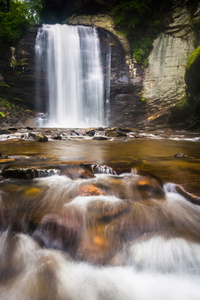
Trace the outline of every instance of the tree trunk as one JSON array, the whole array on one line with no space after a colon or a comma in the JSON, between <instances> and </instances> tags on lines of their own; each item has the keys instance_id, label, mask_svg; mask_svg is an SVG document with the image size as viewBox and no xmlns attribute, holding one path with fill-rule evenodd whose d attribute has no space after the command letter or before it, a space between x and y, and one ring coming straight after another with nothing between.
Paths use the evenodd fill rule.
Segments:
<instances>
[{"instance_id":1,"label":"tree trunk","mask_svg":"<svg viewBox=\"0 0 200 300\"><path fill-rule=\"evenodd\" d=\"M10 0L7 0L7 12L9 12L10 8Z\"/></svg>"}]
</instances>

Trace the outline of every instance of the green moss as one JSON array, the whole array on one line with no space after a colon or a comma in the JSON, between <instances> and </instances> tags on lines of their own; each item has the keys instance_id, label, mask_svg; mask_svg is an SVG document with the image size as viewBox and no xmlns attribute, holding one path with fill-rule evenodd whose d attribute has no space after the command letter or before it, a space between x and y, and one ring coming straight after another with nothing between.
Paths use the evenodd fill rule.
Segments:
<instances>
[{"instance_id":1,"label":"green moss","mask_svg":"<svg viewBox=\"0 0 200 300\"><path fill-rule=\"evenodd\" d=\"M188 71L192 64L194 64L199 58L200 60L200 45L199 48L198 46L190 56L187 62L186 67L186 71Z\"/></svg>"},{"instance_id":2,"label":"green moss","mask_svg":"<svg viewBox=\"0 0 200 300\"><path fill-rule=\"evenodd\" d=\"M3 117L5 117L4 113L0 112L0 116Z\"/></svg>"},{"instance_id":3,"label":"green moss","mask_svg":"<svg viewBox=\"0 0 200 300\"><path fill-rule=\"evenodd\" d=\"M200 46L198 46L195 50L190 56L188 60L186 65L185 74L186 90L187 100L190 105L196 113L196 114L200 114L200 78L199 74L200 66Z\"/></svg>"},{"instance_id":4,"label":"green moss","mask_svg":"<svg viewBox=\"0 0 200 300\"><path fill-rule=\"evenodd\" d=\"M24 102L24 100L19 98L12 98L15 100L22 102Z\"/></svg>"},{"instance_id":5,"label":"green moss","mask_svg":"<svg viewBox=\"0 0 200 300\"><path fill-rule=\"evenodd\" d=\"M5 87L10 88L10 86L8 84L2 83L1 82L0 87Z\"/></svg>"}]
</instances>

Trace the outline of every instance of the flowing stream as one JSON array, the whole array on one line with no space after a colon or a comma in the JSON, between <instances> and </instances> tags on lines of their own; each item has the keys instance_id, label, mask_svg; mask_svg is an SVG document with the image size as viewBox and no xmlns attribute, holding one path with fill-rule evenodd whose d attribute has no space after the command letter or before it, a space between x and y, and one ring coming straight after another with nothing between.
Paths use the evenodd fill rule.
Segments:
<instances>
[{"instance_id":1,"label":"flowing stream","mask_svg":"<svg viewBox=\"0 0 200 300\"><path fill-rule=\"evenodd\" d=\"M43 101L42 97L42 93L46 85L48 102L47 107L47 115L42 125L53 127L75 128L106 125L106 113L104 109L108 100L109 90L109 85L104 79L103 70L100 47L100 42L98 36L97 29L83 26L74 26L55 24L57 25L44 25L39 29L36 41L36 68L37 72L36 95L36 103ZM46 77L45 85L41 87L41 80L42 76ZM108 59L106 69L110 69L110 59Z\"/></svg>"},{"instance_id":2,"label":"flowing stream","mask_svg":"<svg viewBox=\"0 0 200 300\"><path fill-rule=\"evenodd\" d=\"M80 130L77 134L72 130L59 131L64 140L53 140L52 136L55 132L44 129L50 140L46 143L40 143L30 139L34 134L39 134L38 128L31 132L24 130L1 137L0 179L0 299L5 300L127 300L200 300L200 199L199 178L200 148L198 135L182 133L172 134L165 138L158 134L153 137L141 133L140 138L132 138L130 133L125 140L95 140ZM185 155L174 156L177 152Z\"/></svg>"}]
</instances>

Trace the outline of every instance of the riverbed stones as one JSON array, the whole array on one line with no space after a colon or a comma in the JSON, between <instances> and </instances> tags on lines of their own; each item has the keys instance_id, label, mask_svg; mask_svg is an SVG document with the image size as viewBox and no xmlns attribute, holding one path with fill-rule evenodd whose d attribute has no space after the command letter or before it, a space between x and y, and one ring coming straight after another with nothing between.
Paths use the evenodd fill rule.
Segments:
<instances>
[{"instance_id":1,"label":"riverbed stones","mask_svg":"<svg viewBox=\"0 0 200 300\"><path fill-rule=\"evenodd\" d=\"M62 140L62 136L58 134L59 135L53 136L54 141L55 140Z\"/></svg>"},{"instance_id":2,"label":"riverbed stones","mask_svg":"<svg viewBox=\"0 0 200 300\"><path fill-rule=\"evenodd\" d=\"M97 136L93 137L93 140L107 140L109 139L105 136Z\"/></svg>"},{"instance_id":3,"label":"riverbed stones","mask_svg":"<svg viewBox=\"0 0 200 300\"><path fill-rule=\"evenodd\" d=\"M189 157L185 154L180 152L177 152L174 156L174 157L179 158L187 158Z\"/></svg>"},{"instance_id":4,"label":"riverbed stones","mask_svg":"<svg viewBox=\"0 0 200 300\"><path fill-rule=\"evenodd\" d=\"M43 217L36 230L33 234L33 238L38 241L40 245L44 246L47 248L52 248L56 249L63 250L70 252L73 254L75 250L78 243L78 239L80 235L82 228L83 224L83 220L82 215L76 210L71 213L67 212L61 215L57 214L48 214Z\"/></svg>"},{"instance_id":5,"label":"riverbed stones","mask_svg":"<svg viewBox=\"0 0 200 300\"><path fill-rule=\"evenodd\" d=\"M35 168L31 167L27 168L23 167L25 168L12 167L14 168L8 168L3 171L2 170L2 174L3 178L10 178L14 179L15 178L22 179L26 179L28 180L36 178L47 177L52 176L58 174L60 174L60 170L55 168Z\"/></svg>"},{"instance_id":6,"label":"riverbed stones","mask_svg":"<svg viewBox=\"0 0 200 300\"><path fill-rule=\"evenodd\" d=\"M48 137L47 136L42 134L43 133L36 135L38 134L30 133L28 134L28 138L29 138L38 142L48 142Z\"/></svg>"}]
</instances>

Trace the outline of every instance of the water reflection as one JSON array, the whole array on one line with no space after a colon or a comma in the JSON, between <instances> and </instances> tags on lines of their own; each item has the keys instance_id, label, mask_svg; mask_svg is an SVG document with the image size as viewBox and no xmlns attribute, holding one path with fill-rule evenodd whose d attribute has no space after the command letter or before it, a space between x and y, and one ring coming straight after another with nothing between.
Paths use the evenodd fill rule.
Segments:
<instances>
[{"instance_id":1,"label":"water reflection","mask_svg":"<svg viewBox=\"0 0 200 300\"><path fill-rule=\"evenodd\" d=\"M200 196L199 182L200 170L199 166L200 162L200 142L177 141L166 139L157 140L151 139L135 139L130 141L105 141L83 140L50 141L47 143L35 143L28 141L17 142L7 141L1 142L1 154L11 156L22 155L42 157L54 164L61 163L65 164L70 162L83 163L106 164L112 166L123 166L124 169L137 168L137 170L145 171L153 174L163 179L163 181L168 181L182 184L188 191L197 193ZM187 158L177 158L173 156L178 152L186 154Z\"/></svg>"}]
</instances>

